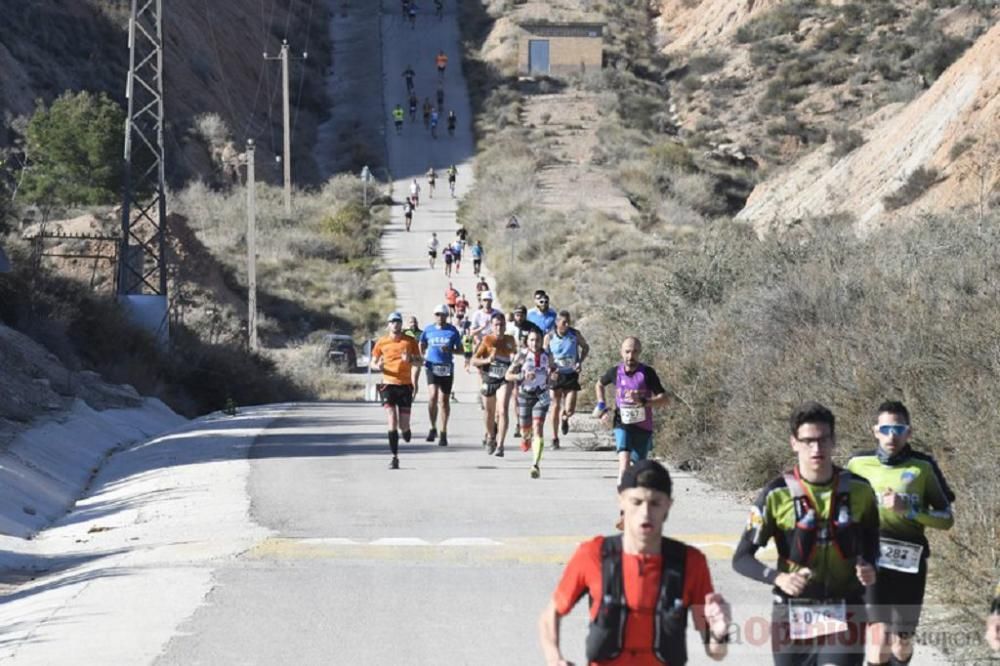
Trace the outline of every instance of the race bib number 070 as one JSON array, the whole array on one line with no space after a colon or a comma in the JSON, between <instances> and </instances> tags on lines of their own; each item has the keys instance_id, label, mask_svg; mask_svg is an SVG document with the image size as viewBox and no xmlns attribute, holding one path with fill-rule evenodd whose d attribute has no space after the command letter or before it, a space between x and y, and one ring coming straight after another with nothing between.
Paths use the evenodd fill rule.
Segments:
<instances>
[{"instance_id":1,"label":"race bib number 070","mask_svg":"<svg viewBox=\"0 0 1000 666\"><path fill-rule=\"evenodd\" d=\"M803 640L816 638L820 636L839 633L847 630L846 604L842 601L838 603L826 604L807 603L794 600L789 600L789 614L790 636L791 640Z\"/></svg>"}]
</instances>

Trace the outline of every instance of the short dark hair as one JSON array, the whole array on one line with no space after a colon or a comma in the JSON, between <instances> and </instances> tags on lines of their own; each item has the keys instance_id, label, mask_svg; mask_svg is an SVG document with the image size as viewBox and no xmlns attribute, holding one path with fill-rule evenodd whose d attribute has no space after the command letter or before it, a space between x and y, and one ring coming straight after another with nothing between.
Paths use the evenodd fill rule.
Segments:
<instances>
[{"instance_id":1,"label":"short dark hair","mask_svg":"<svg viewBox=\"0 0 1000 666\"><path fill-rule=\"evenodd\" d=\"M563 310L558 313L558 318L563 319L567 321L571 321L571 315L569 311L567 310Z\"/></svg>"},{"instance_id":2,"label":"short dark hair","mask_svg":"<svg viewBox=\"0 0 1000 666\"><path fill-rule=\"evenodd\" d=\"M827 424L830 430L830 434L834 436L835 430L835 417L831 410L820 403L811 401L802 404L795 408L792 413L789 420L790 429L792 437L797 437L799 427L806 423L812 423Z\"/></svg>"},{"instance_id":3,"label":"short dark hair","mask_svg":"<svg viewBox=\"0 0 1000 666\"><path fill-rule=\"evenodd\" d=\"M496 320L501 320L506 321L506 317L504 313L500 311L495 311L491 318L491 321Z\"/></svg>"},{"instance_id":4,"label":"short dark hair","mask_svg":"<svg viewBox=\"0 0 1000 666\"><path fill-rule=\"evenodd\" d=\"M886 413L891 414L900 418L906 425L910 425L910 414L906 406L900 401L889 400L881 403L876 412L876 421L879 414Z\"/></svg>"},{"instance_id":5,"label":"short dark hair","mask_svg":"<svg viewBox=\"0 0 1000 666\"><path fill-rule=\"evenodd\" d=\"M534 293L534 298L538 298L540 296L547 296L545 290L541 289L536 289Z\"/></svg>"}]
</instances>

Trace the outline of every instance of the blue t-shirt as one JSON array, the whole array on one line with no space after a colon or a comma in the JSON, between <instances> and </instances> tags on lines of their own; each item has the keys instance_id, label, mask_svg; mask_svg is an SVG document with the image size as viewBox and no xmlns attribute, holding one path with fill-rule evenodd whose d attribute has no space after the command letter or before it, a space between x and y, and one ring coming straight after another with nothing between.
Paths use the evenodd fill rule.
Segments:
<instances>
[{"instance_id":1,"label":"blue t-shirt","mask_svg":"<svg viewBox=\"0 0 1000 666\"><path fill-rule=\"evenodd\" d=\"M528 321L532 322L542 330L545 335L551 332L555 327L557 315L556 311L551 307L544 313L540 312L536 307L528 311L527 316Z\"/></svg>"},{"instance_id":2,"label":"blue t-shirt","mask_svg":"<svg viewBox=\"0 0 1000 666\"><path fill-rule=\"evenodd\" d=\"M424 329L419 342L428 346L425 358L425 365L429 367L433 365L453 364L453 353L462 353L462 342L460 333L452 324L446 324L442 327L433 324ZM447 351L441 349L442 345L446 347Z\"/></svg>"},{"instance_id":3,"label":"blue t-shirt","mask_svg":"<svg viewBox=\"0 0 1000 666\"><path fill-rule=\"evenodd\" d=\"M481 259L483 255L483 248L477 245L473 245L471 249L471 253L474 259Z\"/></svg>"}]
</instances>

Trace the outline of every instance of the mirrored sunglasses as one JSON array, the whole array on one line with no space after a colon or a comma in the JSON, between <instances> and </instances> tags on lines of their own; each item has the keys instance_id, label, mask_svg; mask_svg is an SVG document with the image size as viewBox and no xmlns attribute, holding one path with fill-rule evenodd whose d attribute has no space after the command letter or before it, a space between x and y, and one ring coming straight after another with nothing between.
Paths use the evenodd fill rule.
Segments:
<instances>
[{"instance_id":1,"label":"mirrored sunglasses","mask_svg":"<svg viewBox=\"0 0 1000 666\"><path fill-rule=\"evenodd\" d=\"M878 432L884 436L891 436L889 435L900 437L906 434L909 430L909 426L905 424L887 424L878 426Z\"/></svg>"}]
</instances>

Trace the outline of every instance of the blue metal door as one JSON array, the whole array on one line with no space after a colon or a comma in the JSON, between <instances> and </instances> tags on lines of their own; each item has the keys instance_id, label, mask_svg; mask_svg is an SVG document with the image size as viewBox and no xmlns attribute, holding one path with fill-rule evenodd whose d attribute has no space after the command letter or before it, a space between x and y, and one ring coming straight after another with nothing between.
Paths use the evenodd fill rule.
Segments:
<instances>
[{"instance_id":1,"label":"blue metal door","mask_svg":"<svg viewBox=\"0 0 1000 666\"><path fill-rule=\"evenodd\" d=\"M529 74L549 74L549 40L529 40Z\"/></svg>"}]
</instances>

